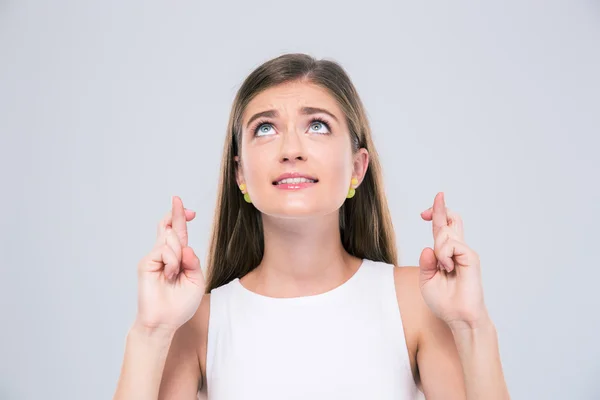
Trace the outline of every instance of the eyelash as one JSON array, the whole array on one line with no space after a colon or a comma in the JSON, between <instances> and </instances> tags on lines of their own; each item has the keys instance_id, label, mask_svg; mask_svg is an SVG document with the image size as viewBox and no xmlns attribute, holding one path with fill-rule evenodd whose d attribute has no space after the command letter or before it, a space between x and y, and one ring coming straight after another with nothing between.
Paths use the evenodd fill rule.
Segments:
<instances>
[{"instance_id":1,"label":"eyelash","mask_svg":"<svg viewBox=\"0 0 600 400\"><path fill-rule=\"evenodd\" d=\"M315 123L316 122L323 124L327 128L328 132L324 133L318 133L316 134L327 135L331 133L331 129L329 123L327 122L323 119L319 117L312 117L309 123L309 126ZM268 124L273 125L268 121L270 120L261 120L259 119L252 129L253 135L257 136L258 129L263 125Z\"/></svg>"}]
</instances>

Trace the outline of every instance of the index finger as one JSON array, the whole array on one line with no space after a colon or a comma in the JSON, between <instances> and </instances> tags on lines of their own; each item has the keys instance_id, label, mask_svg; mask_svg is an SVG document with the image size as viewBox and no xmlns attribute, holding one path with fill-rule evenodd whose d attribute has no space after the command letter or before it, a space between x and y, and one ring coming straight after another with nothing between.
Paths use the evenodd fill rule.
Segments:
<instances>
[{"instance_id":1,"label":"index finger","mask_svg":"<svg viewBox=\"0 0 600 400\"><path fill-rule=\"evenodd\" d=\"M172 201L172 228L179 238L182 247L187 247L188 241L188 236L186 219L185 212L182 201L178 196L173 196Z\"/></svg>"},{"instance_id":2,"label":"index finger","mask_svg":"<svg viewBox=\"0 0 600 400\"><path fill-rule=\"evenodd\" d=\"M433 235L436 237L439 230L444 226L448 225L446 209L443 192L439 192L436 196L434 200L432 216Z\"/></svg>"}]
</instances>

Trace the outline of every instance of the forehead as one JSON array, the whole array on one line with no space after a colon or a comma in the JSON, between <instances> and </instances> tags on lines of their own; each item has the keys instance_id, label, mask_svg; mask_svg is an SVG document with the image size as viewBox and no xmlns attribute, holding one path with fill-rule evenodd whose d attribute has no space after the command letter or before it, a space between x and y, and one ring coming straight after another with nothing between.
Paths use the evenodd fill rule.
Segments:
<instances>
[{"instance_id":1,"label":"forehead","mask_svg":"<svg viewBox=\"0 0 600 400\"><path fill-rule=\"evenodd\" d=\"M243 120L244 122L254 113L272 109L282 112L292 112L305 106L324 108L336 115L341 120L342 112L336 100L331 96L327 90L315 84L307 82L290 82L268 88L254 97L248 105L244 113Z\"/></svg>"}]
</instances>

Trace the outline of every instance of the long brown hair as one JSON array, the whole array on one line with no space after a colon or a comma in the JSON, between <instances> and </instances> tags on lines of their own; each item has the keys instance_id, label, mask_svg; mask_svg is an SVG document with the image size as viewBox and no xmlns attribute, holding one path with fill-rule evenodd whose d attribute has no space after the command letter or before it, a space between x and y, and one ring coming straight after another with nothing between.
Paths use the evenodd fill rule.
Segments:
<instances>
[{"instance_id":1,"label":"long brown hair","mask_svg":"<svg viewBox=\"0 0 600 400\"><path fill-rule=\"evenodd\" d=\"M281 55L262 64L247 77L236 94L230 114L222 159L217 201L207 265L208 269L207 294L212 290L246 274L258 266L263 257L264 243L261 213L251 204L245 202L236 182L236 164L234 158L240 152L243 113L250 101L258 94L270 87L293 81L303 81L319 85L328 91L338 102L345 115L354 152L363 147L369 152L369 164L364 179L353 198L346 200L339 211L339 223L342 242L347 253L358 257L397 265L397 255L394 230L384 191L380 162L372 141L369 123L359 96L348 75L338 63L328 60L318 60L306 54L293 53Z\"/></svg>"}]
</instances>

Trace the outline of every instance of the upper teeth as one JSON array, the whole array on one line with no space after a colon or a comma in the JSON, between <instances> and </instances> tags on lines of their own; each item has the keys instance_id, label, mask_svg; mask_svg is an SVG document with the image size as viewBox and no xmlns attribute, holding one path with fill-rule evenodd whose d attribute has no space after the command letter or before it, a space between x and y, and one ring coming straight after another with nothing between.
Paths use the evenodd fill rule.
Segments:
<instances>
[{"instance_id":1,"label":"upper teeth","mask_svg":"<svg viewBox=\"0 0 600 400\"><path fill-rule=\"evenodd\" d=\"M310 179L304 178L287 178L277 182L277 184L288 184L307 183L314 183L315 181Z\"/></svg>"}]
</instances>

